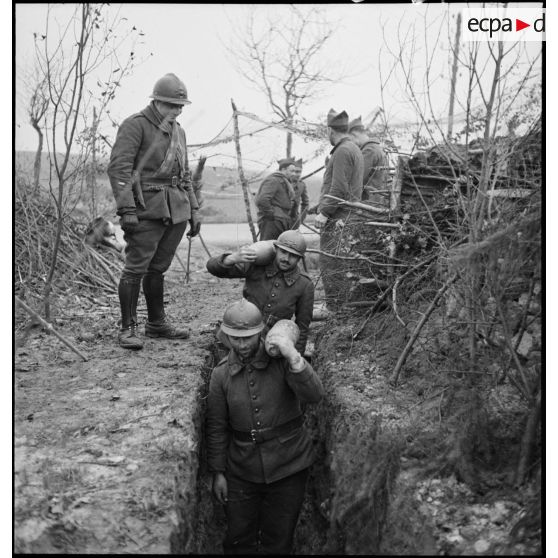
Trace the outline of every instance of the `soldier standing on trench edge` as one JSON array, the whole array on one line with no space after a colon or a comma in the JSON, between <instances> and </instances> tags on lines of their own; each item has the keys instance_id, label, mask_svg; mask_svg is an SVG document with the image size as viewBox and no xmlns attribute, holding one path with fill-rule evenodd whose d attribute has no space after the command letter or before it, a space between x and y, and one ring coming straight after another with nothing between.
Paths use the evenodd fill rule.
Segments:
<instances>
[{"instance_id":1,"label":"soldier standing on trench edge","mask_svg":"<svg viewBox=\"0 0 558 558\"><path fill-rule=\"evenodd\" d=\"M329 141L333 147L325 169L319 203L314 225L320 232L320 256L319 263L328 311L337 311L350 292L345 273L351 269L349 265L334 256L345 255L343 245L340 241L342 237L348 238L350 230L355 227L353 211L324 195L328 194L350 202L360 202L362 198L363 185L364 160L360 149L351 139L348 133L348 114L344 111L338 113L332 109L327 114L327 126Z\"/></svg>"},{"instance_id":2,"label":"soldier standing on trench edge","mask_svg":"<svg viewBox=\"0 0 558 558\"><path fill-rule=\"evenodd\" d=\"M146 108L124 120L118 131L107 169L126 243L126 258L118 289L121 311L121 327L118 337L120 346L127 349L142 349L143 342L138 335L136 311L141 282L146 300L148 320L145 326L145 336L181 339L189 338L189 329L178 329L167 320L164 310L164 274L169 267L189 222L190 228L188 235L193 237L199 233L201 224L198 214L199 205L193 189L188 164L185 132L176 120L185 104L190 104L185 85L176 75L168 73L156 82L151 96L153 100Z\"/></svg>"},{"instance_id":3,"label":"soldier standing on trench edge","mask_svg":"<svg viewBox=\"0 0 558 558\"><path fill-rule=\"evenodd\" d=\"M223 545L225 554L268 554L283 555L291 553L294 532L302 504L309 467L314 459L312 441L303 424L301 403L318 403L324 395L322 384L312 367L297 351L291 340L273 332L266 339L282 353L280 358L270 358L260 337L264 326L261 313L255 305L244 299L229 306L224 313L221 330L227 337L231 350L212 372L207 403L207 451L209 471L213 474L212 490L218 501L226 507L227 530Z\"/></svg>"}]
</instances>

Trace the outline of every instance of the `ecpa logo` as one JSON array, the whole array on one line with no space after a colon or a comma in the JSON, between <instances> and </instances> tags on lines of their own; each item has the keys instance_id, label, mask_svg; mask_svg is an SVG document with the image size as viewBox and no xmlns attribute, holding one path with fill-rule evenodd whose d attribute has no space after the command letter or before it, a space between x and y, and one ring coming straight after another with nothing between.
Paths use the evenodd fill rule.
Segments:
<instances>
[{"instance_id":1,"label":"ecpa logo","mask_svg":"<svg viewBox=\"0 0 558 558\"><path fill-rule=\"evenodd\" d=\"M463 39L469 41L545 41L545 13L544 9L526 8L501 8L468 8L463 10Z\"/></svg>"}]
</instances>

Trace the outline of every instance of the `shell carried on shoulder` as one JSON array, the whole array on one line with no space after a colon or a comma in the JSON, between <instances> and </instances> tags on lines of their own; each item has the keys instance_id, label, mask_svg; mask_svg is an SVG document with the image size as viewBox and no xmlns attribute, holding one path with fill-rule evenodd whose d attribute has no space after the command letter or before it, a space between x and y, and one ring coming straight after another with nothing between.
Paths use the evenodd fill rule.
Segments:
<instances>
[{"instance_id":1,"label":"shell carried on shoulder","mask_svg":"<svg viewBox=\"0 0 558 558\"><path fill-rule=\"evenodd\" d=\"M266 240L262 241L258 241L250 245L250 248L254 249L256 253L255 265L267 265L272 262L275 256L275 248L273 240Z\"/></svg>"},{"instance_id":2,"label":"shell carried on shoulder","mask_svg":"<svg viewBox=\"0 0 558 558\"><path fill-rule=\"evenodd\" d=\"M291 339L294 346L297 342L300 335L300 331L296 323L289 319L281 319L275 323L275 324L268 332L265 341L265 349L269 356L276 358L282 355L276 346L268 341L271 334L276 334Z\"/></svg>"}]
</instances>

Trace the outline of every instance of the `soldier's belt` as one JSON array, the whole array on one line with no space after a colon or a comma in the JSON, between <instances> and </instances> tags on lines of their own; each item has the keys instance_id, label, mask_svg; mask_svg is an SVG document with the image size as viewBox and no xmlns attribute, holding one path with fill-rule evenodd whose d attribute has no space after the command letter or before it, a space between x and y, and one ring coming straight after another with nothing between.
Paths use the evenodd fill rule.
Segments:
<instances>
[{"instance_id":1,"label":"soldier's belt","mask_svg":"<svg viewBox=\"0 0 558 558\"><path fill-rule=\"evenodd\" d=\"M161 178L155 178L157 177L149 178L143 177L141 180L141 187L142 191L156 191L164 189L165 187L169 187L173 188L179 186L181 180L179 176L175 175L171 177Z\"/></svg>"},{"instance_id":2,"label":"soldier's belt","mask_svg":"<svg viewBox=\"0 0 558 558\"><path fill-rule=\"evenodd\" d=\"M248 432L244 431L232 430L233 436L240 441L250 441L255 444L270 440L286 434L302 426L303 424L303 420L302 416L299 416L287 422L272 428L254 429Z\"/></svg>"}]
</instances>

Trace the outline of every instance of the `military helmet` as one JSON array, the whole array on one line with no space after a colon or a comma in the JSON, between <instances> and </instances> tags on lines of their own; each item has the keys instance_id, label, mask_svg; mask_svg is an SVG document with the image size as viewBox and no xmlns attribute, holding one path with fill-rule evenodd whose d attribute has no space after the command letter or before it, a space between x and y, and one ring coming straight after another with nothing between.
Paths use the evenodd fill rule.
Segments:
<instances>
[{"instance_id":1,"label":"military helmet","mask_svg":"<svg viewBox=\"0 0 558 558\"><path fill-rule=\"evenodd\" d=\"M303 236L300 232L293 230L289 230L280 234L276 241L274 243L275 246L293 254L303 257L307 249L305 240Z\"/></svg>"},{"instance_id":2,"label":"military helmet","mask_svg":"<svg viewBox=\"0 0 558 558\"><path fill-rule=\"evenodd\" d=\"M168 103L182 105L187 104L191 104L187 97L187 91L184 83L173 73L168 73L161 78L155 83L151 97L153 99Z\"/></svg>"},{"instance_id":3,"label":"military helmet","mask_svg":"<svg viewBox=\"0 0 558 558\"><path fill-rule=\"evenodd\" d=\"M239 337L246 337L254 335L263 330L264 326L262 314L256 305L244 299L233 304L226 309L221 326L221 331L228 335Z\"/></svg>"}]
</instances>

